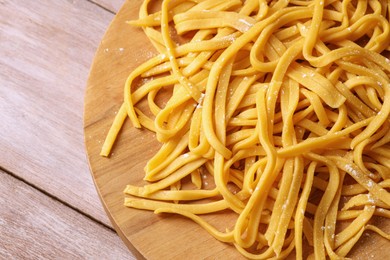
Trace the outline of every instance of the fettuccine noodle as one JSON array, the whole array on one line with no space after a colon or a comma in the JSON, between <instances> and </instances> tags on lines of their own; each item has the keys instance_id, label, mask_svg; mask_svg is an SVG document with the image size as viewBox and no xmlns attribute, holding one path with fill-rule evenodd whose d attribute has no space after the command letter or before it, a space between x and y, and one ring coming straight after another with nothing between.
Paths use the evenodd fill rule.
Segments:
<instances>
[{"instance_id":1,"label":"fettuccine noodle","mask_svg":"<svg viewBox=\"0 0 390 260\"><path fill-rule=\"evenodd\" d=\"M176 213L191 219L200 225L218 240L234 245L241 254L250 259L284 258L294 251L297 259L306 257L303 248L305 243L313 247L311 258L320 259L337 259L345 257L367 229L389 239L390 235L369 222L375 216L390 218L390 78L390 62L387 57L390 50L390 1L314 0L310 1L220 0L163 0L160 11L149 13L149 0L145 0L140 8L139 19L128 23L142 28L159 54L139 66L129 75L124 88L124 101L105 140L101 155L108 156L126 117L138 128L143 127L155 132L161 148L146 165L144 179L150 183L142 187L127 185L126 190L125 206L150 210L156 213ZM223 211L236 216L234 225L221 230L207 222L201 215ZM171 96L164 106L158 105L156 101L160 91L171 89ZM142 100L146 100L150 111L143 111L137 105ZM134 80L142 78L140 86Z\"/></svg>"}]
</instances>

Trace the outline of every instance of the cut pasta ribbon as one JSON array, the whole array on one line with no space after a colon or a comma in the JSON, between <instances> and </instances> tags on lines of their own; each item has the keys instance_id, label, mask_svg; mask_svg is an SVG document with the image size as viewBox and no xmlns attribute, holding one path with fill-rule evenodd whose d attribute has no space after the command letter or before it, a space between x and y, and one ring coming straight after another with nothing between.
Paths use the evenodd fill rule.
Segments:
<instances>
[{"instance_id":1,"label":"cut pasta ribbon","mask_svg":"<svg viewBox=\"0 0 390 260\"><path fill-rule=\"evenodd\" d=\"M140 65L129 75L124 88L124 101L109 131L101 152L102 157L109 155L127 116L136 128L143 127L155 132L161 148L145 167L144 180L148 182L143 188L128 184L125 190L125 206L162 213L178 214L193 220L218 240L232 245L244 256L251 259L280 259L294 253L297 259L304 258L304 243L311 247L314 259L340 259L346 257L366 229L373 231L390 241L389 235L370 220L378 216L388 219L390 206L390 62L389 58L390 30L389 1L314 0L310 1L164 0L159 11L148 13L150 1L145 1L141 7L139 20L128 22L134 26L142 27L159 54ZM204 214L229 214L228 221L213 222ZM165 105L156 105L161 90L172 91Z\"/></svg>"}]
</instances>

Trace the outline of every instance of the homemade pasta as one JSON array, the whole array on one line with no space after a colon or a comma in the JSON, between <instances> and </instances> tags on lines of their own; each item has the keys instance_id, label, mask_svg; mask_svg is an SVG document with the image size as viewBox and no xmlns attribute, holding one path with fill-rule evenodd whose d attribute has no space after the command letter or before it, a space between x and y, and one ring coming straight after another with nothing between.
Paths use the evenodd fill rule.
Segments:
<instances>
[{"instance_id":1,"label":"homemade pasta","mask_svg":"<svg viewBox=\"0 0 390 260\"><path fill-rule=\"evenodd\" d=\"M159 54L140 65L129 75L124 88L124 101L107 136L101 152L101 156L109 156L113 144L127 117L137 129L143 127L154 132L162 147L146 165L144 180L150 182L141 188L130 184L126 188L125 206L162 213L174 213L192 219L220 241L232 244L244 256L251 259L279 259L295 253L296 258L335 259L344 258L367 229L389 240L390 235L370 221L374 216L390 218L390 62L388 58L390 49L390 1L338 0L283 0L277 1L255 0L163 0L159 11L149 13L150 0L145 0L140 8L139 19L128 23L142 28ZM204 215L217 212L235 215L234 224L221 230L205 220ZM172 93L165 105L158 104L157 100L162 90ZM313 249L308 256L303 248L305 244ZM142 101L149 105L147 110L137 105Z\"/></svg>"}]
</instances>

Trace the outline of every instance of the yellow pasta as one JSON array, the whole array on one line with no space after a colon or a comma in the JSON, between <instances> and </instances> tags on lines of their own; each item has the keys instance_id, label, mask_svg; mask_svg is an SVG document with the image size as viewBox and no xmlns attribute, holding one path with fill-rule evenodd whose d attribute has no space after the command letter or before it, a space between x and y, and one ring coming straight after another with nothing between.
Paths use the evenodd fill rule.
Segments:
<instances>
[{"instance_id":1,"label":"yellow pasta","mask_svg":"<svg viewBox=\"0 0 390 260\"><path fill-rule=\"evenodd\" d=\"M109 131L101 152L101 156L108 156L126 118L137 128L144 127L154 132L162 147L146 165L144 179L150 183L141 188L128 184L125 190L125 206L163 213L179 214L196 222L221 242L230 243L244 256L251 259L280 259L294 253L297 260L306 257L338 259L346 256L366 230L372 230L388 240L390 236L369 221L376 216L390 218L390 59L390 1L313 0L309 1L221 0L163 0L159 11L148 13L151 0L145 0L141 7L138 20L128 23L142 28L159 54L139 66L129 75L124 87L124 102ZM221 211L235 215L235 223L222 229L207 222L202 215ZM170 89L172 93L167 103L160 108L155 101L161 89ZM143 111L137 104L146 99L150 111ZM312 247L311 255L304 255L303 248L304 243ZM140 78L142 85L136 87L133 81ZM180 36L172 37L173 31Z\"/></svg>"}]
</instances>

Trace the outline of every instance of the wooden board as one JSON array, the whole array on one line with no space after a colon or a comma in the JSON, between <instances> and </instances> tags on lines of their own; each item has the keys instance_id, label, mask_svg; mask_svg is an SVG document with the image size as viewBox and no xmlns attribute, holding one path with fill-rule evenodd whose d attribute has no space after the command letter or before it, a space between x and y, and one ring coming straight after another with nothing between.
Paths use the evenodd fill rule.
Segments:
<instances>
[{"instance_id":1,"label":"wooden board","mask_svg":"<svg viewBox=\"0 0 390 260\"><path fill-rule=\"evenodd\" d=\"M133 128L128 120L110 158L102 158L99 154L102 143L115 115L119 108L123 99L123 84L129 72L142 62L156 53L148 42L142 31L127 25L124 21L137 18L140 1L127 1L113 21L99 46L91 71L86 94L85 105L85 140L92 173L104 206L118 233L133 252L140 258L155 259L180 259L189 255L194 255L200 258L217 258L229 252L230 259L236 259L240 257L234 247L218 242L197 225L186 219L176 216L163 217L155 215L151 212L128 209L123 206L124 197L123 190L127 183L142 184L143 169L148 159L157 151L159 144L151 138L152 134L146 130L137 130Z\"/></svg>"},{"instance_id":2,"label":"wooden board","mask_svg":"<svg viewBox=\"0 0 390 260\"><path fill-rule=\"evenodd\" d=\"M110 158L99 157L101 146L115 115L123 101L123 84L130 71L155 53L141 30L128 26L125 21L137 18L138 10L141 0L126 2L113 21L105 35L97 52L91 71L85 101L85 140L92 174L106 211L118 233L126 244L139 258L154 259L243 259L233 246L221 243L213 238L199 226L186 219L176 216L156 216L152 212L130 209L123 206L124 196L122 191L128 183L139 185L143 184L142 180L144 173L143 169L147 161L157 150L159 146L149 131L133 129L131 123L127 120ZM370 250L359 245L351 254L357 259L363 259L381 257L390 255L384 250L376 250L380 248L385 248L389 245L387 241L380 239L376 235L372 235L372 241L376 241L377 245L370 244ZM223 222L229 220L229 216L221 215L211 216L207 219L212 222Z\"/></svg>"}]
</instances>

